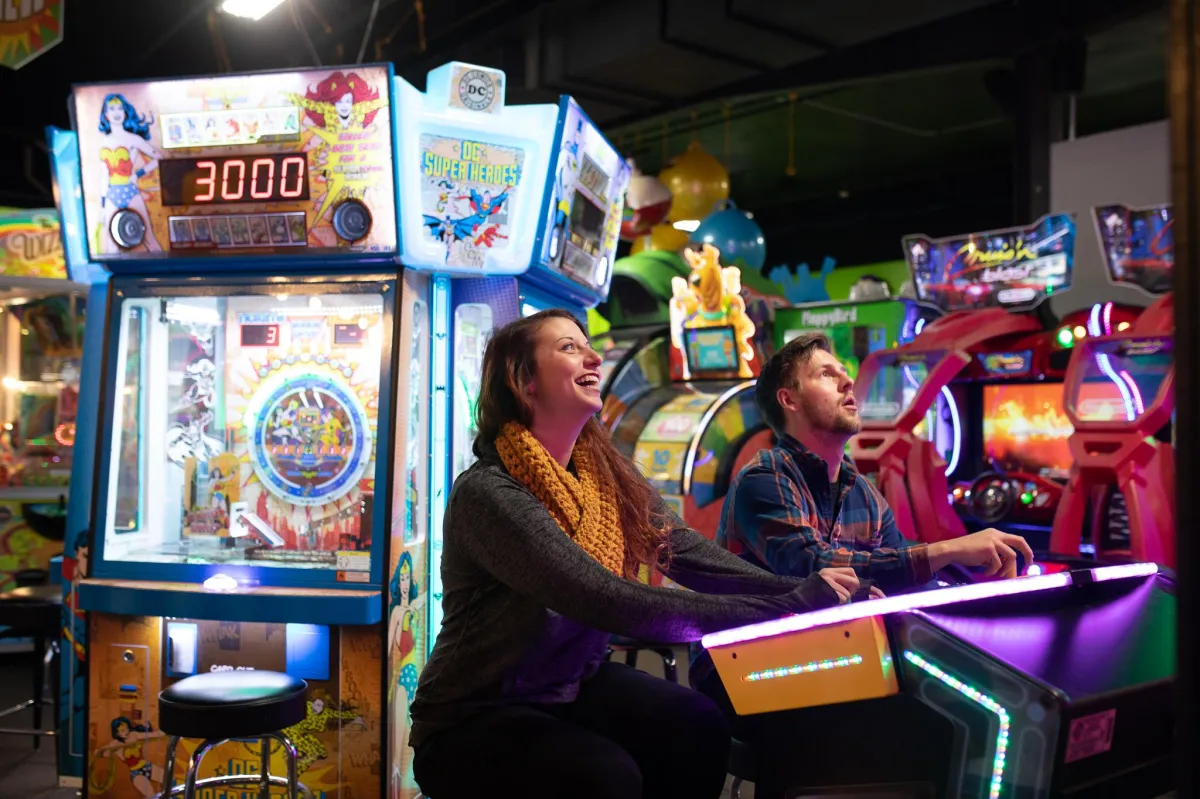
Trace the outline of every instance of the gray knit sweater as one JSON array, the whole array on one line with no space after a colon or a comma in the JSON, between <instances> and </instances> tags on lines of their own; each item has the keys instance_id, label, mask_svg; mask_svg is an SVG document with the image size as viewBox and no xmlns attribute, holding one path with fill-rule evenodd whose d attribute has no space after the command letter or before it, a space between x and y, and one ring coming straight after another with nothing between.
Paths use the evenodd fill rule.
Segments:
<instances>
[{"instance_id":1,"label":"gray knit sweater","mask_svg":"<svg viewBox=\"0 0 1200 799\"><path fill-rule=\"evenodd\" d=\"M771 575L730 554L686 526L656 495L656 511L669 519L672 558L667 577L692 591L653 587L612 575L564 534L541 502L506 471L492 447L476 445L479 460L454 482L445 518L442 563L444 621L430 658L421 675L412 709L412 746L418 746L431 735L489 707L516 702L547 703L574 701L581 681L591 677L604 655L610 633L662 642L690 642L707 633L837 604L837 594L820 576L800 579Z\"/></svg>"}]
</instances>

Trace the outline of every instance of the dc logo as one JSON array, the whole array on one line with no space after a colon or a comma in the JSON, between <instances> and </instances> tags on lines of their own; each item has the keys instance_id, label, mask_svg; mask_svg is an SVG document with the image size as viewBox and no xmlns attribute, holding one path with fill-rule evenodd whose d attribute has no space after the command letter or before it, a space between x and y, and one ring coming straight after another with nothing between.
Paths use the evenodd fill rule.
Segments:
<instances>
[{"instance_id":1,"label":"dc logo","mask_svg":"<svg viewBox=\"0 0 1200 799\"><path fill-rule=\"evenodd\" d=\"M463 75L460 80L458 89L459 99L466 108L476 111L486 110L493 102L495 95L495 86L491 77L482 71L472 70Z\"/></svg>"}]
</instances>

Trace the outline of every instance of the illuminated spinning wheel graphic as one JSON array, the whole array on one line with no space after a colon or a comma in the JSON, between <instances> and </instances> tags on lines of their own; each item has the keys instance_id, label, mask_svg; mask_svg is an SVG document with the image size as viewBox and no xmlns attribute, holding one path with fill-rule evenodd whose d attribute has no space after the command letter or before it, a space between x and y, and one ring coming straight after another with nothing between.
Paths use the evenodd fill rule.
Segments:
<instances>
[{"instance_id":1,"label":"illuminated spinning wheel graphic","mask_svg":"<svg viewBox=\"0 0 1200 799\"><path fill-rule=\"evenodd\" d=\"M362 476L371 459L372 439L368 416L362 403L349 387L336 378L308 373L291 373L262 386L251 402L258 410L247 416L251 464L259 479L271 494L291 504L305 506L317 506L335 501L350 491Z\"/></svg>"}]
</instances>

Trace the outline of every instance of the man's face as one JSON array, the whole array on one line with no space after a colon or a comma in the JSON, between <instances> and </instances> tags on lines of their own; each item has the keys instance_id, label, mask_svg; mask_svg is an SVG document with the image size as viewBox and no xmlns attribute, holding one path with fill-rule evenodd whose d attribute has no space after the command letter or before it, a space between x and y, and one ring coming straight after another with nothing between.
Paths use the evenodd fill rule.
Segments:
<instances>
[{"instance_id":1,"label":"man's face","mask_svg":"<svg viewBox=\"0 0 1200 799\"><path fill-rule=\"evenodd\" d=\"M829 352L814 348L808 361L797 367L795 387L780 388L779 400L787 416L793 419L797 429L849 437L860 432L861 422L853 391L853 382L840 362Z\"/></svg>"}]
</instances>

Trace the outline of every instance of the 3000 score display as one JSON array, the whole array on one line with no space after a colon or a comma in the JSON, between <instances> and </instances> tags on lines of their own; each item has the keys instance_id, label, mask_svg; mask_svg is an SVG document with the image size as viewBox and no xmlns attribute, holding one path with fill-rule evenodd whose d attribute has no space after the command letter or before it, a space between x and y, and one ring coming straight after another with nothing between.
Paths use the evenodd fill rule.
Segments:
<instances>
[{"instance_id":1,"label":"3000 score display","mask_svg":"<svg viewBox=\"0 0 1200 799\"><path fill-rule=\"evenodd\" d=\"M307 159L302 155L286 154L266 154L268 155L162 160L159 165L161 180L161 201L163 206L179 206L215 204L283 202L309 199Z\"/></svg>"}]
</instances>

